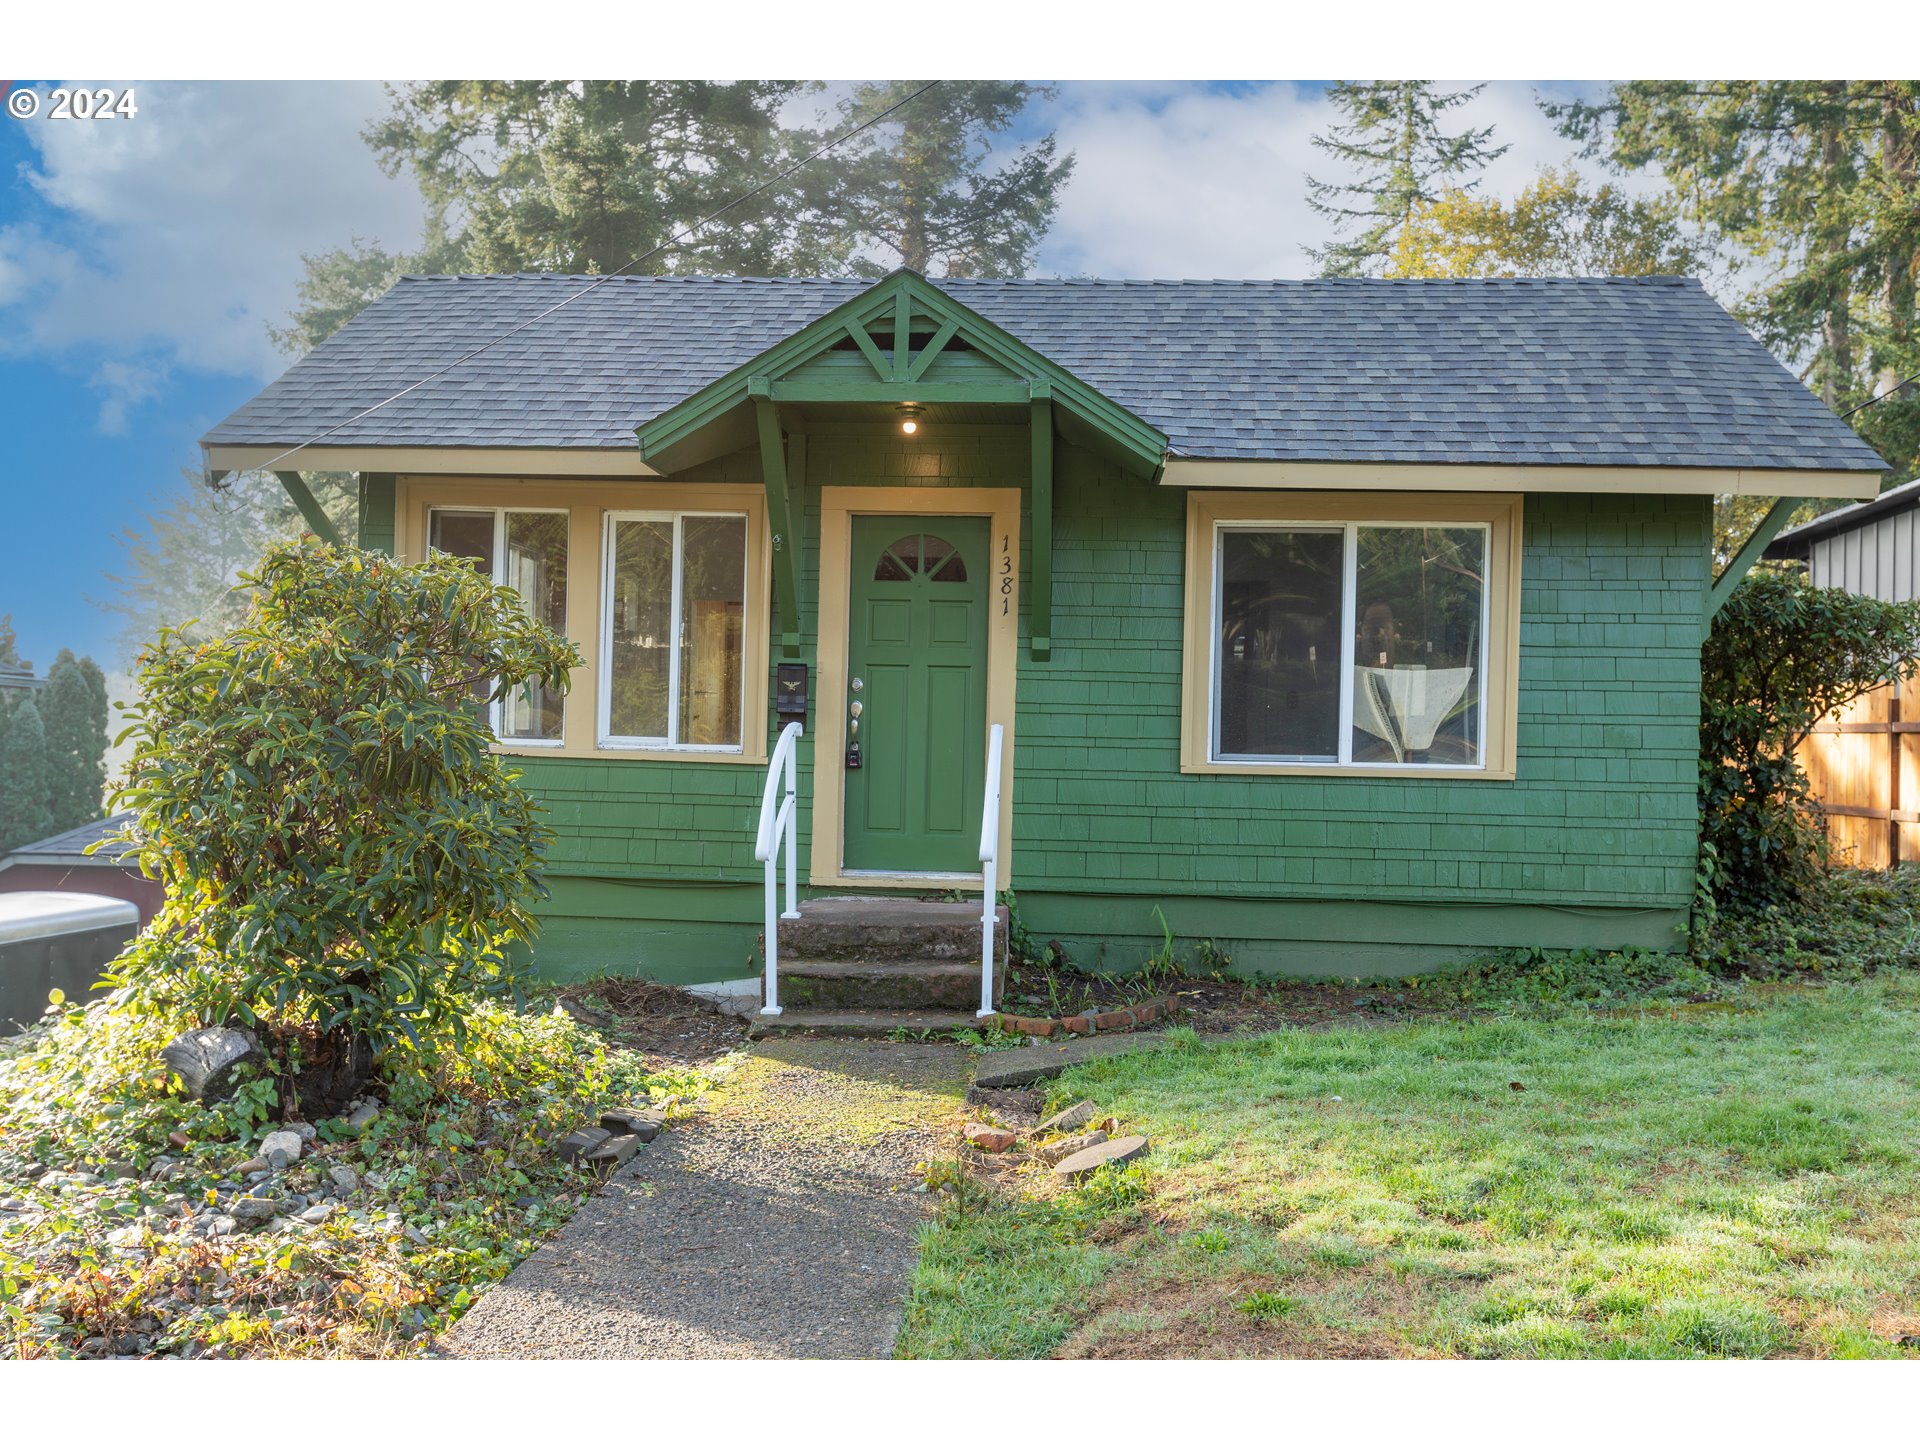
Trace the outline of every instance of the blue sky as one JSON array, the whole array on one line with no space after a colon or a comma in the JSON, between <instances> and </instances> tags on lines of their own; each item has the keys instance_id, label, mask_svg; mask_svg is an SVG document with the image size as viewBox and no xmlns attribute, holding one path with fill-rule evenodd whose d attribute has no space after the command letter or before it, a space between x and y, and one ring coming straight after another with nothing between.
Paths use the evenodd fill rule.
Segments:
<instances>
[{"instance_id":1,"label":"blue sky","mask_svg":"<svg viewBox=\"0 0 1920 1440\"><path fill-rule=\"evenodd\" d=\"M43 669L63 645L114 662L116 621L89 602L111 591L105 576L120 563L119 531L179 493L182 467L198 466L197 438L286 365L265 334L291 307L303 256L360 237L402 247L416 239L421 209L410 184L383 176L358 135L386 106L379 84L170 83L137 85L140 113L131 120L86 123L0 118L0 389L11 463L7 530L0 537L0 613L12 612L23 654ZM1309 273L1302 247L1325 238L1322 223L1305 207L1303 172L1326 170L1309 137L1332 120L1320 84L1229 85L1097 82L1064 85L1022 128L1052 126L1079 164L1040 262L1041 272L1163 278L1294 276ZM1499 82L1459 114L1465 123L1494 124L1514 149L1488 172L1487 188L1510 194L1543 164L1567 161L1569 149L1537 111L1534 84Z\"/></svg>"}]
</instances>

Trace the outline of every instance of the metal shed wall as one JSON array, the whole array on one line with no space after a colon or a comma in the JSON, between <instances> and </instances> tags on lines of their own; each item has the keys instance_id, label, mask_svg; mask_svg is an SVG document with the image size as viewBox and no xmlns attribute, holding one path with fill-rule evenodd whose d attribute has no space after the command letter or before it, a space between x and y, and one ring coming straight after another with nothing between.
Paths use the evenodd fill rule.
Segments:
<instances>
[{"instance_id":1,"label":"metal shed wall","mask_svg":"<svg viewBox=\"0 0 1920 1440\"><path fill-rule=\"evenodd\" d=\"M1808 570L1813 584L1887 600L1909 600L1920 596L1920 565L1916 559L1920 546L1920 512L1908 508L1811 543Z\"/></svg>"}]
</instances>

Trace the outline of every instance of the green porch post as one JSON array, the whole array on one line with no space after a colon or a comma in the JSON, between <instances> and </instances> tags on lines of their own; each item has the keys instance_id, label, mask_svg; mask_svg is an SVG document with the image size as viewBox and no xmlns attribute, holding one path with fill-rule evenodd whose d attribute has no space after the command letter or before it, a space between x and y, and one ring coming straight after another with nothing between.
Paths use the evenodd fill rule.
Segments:
<instances>
[{"instance_id":1,"label":"green porch post","mask_svg":"<svg viewBox=\"0 0 1920 1440\"><path fill-rule=\"evenodd\" d=\"M1051 389L1037 381L1030 404L1031 466L1031 558L1030 637L1032 659L1037 662L1049 661L1051 648L1051 593L1053 546L1053 429Z\"/></svg>"},{"instance_id":2,"label":"green porch post","mask_svg":"<svg viewBox=\"0 0 1920 1440\"><path fill-rule=\"evenodd\" d=\"M1801 502L1801 497L1780 497L1763 517L1748 539L1713 583L1705 599L1702 620L1703 635L1709 628L1714 617L1765 549L1785 526L1788 517Z\"/></svg>"},{"instance_id":3,"label":"green porch post","mask_svg":"<svg viewBox=\"0 0 1920 1440\"><path fill-rule=\"evenodd\" d=\"M338 545L343 543L339 533L298 472L275 471L276 477L302 514L314 534L329 544Z\"/></svg>"},{"instance_id":4,"label":"green porch post","mask_svg":"<svg viewBox=\"0 0 1920 1440\"><path fill-rule=\"evenodd\" d=\"M787 471L778 411L764 377L753 377L749 387L756 411L761 462L766 491L773 558L774 585L781 626L781 647L783 656L796 659L801 652L798 607L797 561L798 538L792 520Z\"/></svg>"}]
</instances>

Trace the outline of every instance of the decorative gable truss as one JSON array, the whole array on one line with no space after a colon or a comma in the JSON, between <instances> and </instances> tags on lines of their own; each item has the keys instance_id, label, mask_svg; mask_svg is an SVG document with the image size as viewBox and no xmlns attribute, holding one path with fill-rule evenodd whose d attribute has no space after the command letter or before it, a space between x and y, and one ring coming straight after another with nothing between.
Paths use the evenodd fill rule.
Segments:
<instances>
[{"instance_id":1,"label":"decorative gable truss","mask_svg":"<svg viewBox=\"0 0 1920 1440\"><path fill-rule=\"evenodd\" d=\"M796 541L787 481L787 455L781 407L1022 406L1029 410L1032 437L1032 579L1029 587L1032 657L1042 661L1050 656L1053 445L1055 434L1113 460L1122 470L1149 481L1159 479L1168 450L1167 436L911 271L900 270L637 429L642 456L654 468L668 474L758 442L767 490L783 654L799 653Z\"/></svg>"}]
</instances>

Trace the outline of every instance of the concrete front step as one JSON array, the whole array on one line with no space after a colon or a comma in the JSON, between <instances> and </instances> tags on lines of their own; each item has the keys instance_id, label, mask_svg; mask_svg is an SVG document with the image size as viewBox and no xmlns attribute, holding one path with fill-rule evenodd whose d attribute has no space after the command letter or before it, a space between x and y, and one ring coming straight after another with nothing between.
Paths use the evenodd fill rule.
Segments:
<instances>
[{"instance_id":1,"label":"concrete front step","mask_svg":"<svg viewBox=\"0 0 1920 1440\"><path fill-rule=\"evenodd\" d=\"M778 982L783 1007L810 1010L954 1011L978 1009L981 980L979 962L961 963L880 960L860 961L787 960L783 959Z\"/></svg>"},{"instance_id":2,"label":"concrete front step","mask_svg":"<svg viewBox=\"0 0 1920 1440\"><path fill-rule=\"evenodd\" d=\"M756 1013L751 1019L749 1037L756 1038L776 1034L807 1033L874 1038L884 1038L901 1029L916 1037L923 1031L942 1033L958 1028L977 1029L986 1024L971 1011L800 1011L783 1008L783 1015L771 1016Z\"/></svg>"},{"instance_id":3,"label":"concrete front step","mask_svg":"<svg viewBox=\"0 0 1920 1440\"><path fill-rule=\"evenodd\" d=\"M941 962L979 961L981 941L981 909L977 901L937 902L876 897L835 897L802 902L799 920L781 920L778 927L782 959L836 961L879 960ZM996 955L1004 962L1007 939L1007 908L996 907Z\"/></svg>"},{"instance_id":4,"label":"concrete front step","mask_svg":"<svg viewBox=\"0 0 1920 1440\"><path fill-rule=\"evenodd\" d=\"M780 996L783 1008L813 1012L963 1012L970 1015L980 1007L981 908L972 902L930 902L887 897L834 897L803 902L799 919L779 922ZM994 994L996 1005L1004 988L1007 951L1008 910L1003 905L996 909Z\"/></svg>"}]
</instances>

